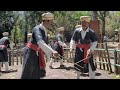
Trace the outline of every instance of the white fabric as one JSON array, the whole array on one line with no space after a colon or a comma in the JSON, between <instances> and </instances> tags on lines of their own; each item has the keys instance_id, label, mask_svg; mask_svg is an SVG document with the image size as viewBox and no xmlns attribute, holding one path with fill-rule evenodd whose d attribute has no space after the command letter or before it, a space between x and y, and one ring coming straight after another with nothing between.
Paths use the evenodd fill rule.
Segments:
<instances>
[{"instance_id":1,"label":"white fabric","mask_svg":"<svg viewBox=\"0 0 120 90\"><path fill-rule=\"evenodd\" d=\"M5 65L5 70L8 71L9 69L9 63L7 62L3 62Z\"/></svg>"},{"instance_id":2,"label":"white fabric","mask_svg":"<svg viewBox=\"0 0 120 90\"><path fill-rule=\"evenodd\" d=\"M78 71L76 71L77 77L78 80L80 77L80 72Z\"/></svg>"},{"instance_id":3,"label":"white fabric","mask_svg":"<svg viewBox=\"0 0 120 90\"><path fill-rule=\"evenodd\" d=\"M2 63L0 61L0 71L2 67ZM2 74L2 72L0 72L0 77Z\"/></svg>"},{"instance_id":4,"label":"white fabric","mask_svg":"<svg viewBox=\"0 0 120 90\"><path fill-rule=\"evenodd\" d=\"M8 37L6 36L2 37L5 39L8 39Z\"/></svg>"},{"instance_id":5,"label":"white fabric","mask_svg":"<svg viewBox=\"0 0 120 90\"><path fill-rule=\"evenodd\" d=\"M89 32L89 28L86 29L88 30L84 30L81 28L80 27L82 39L84 39L87 32Z\"/></svg>"},{"instance_id":6,"label":"white fabric","mask_svg":"<svg viewBox=\"0 0 120 90\"><path fill-rule=\"evenodd\" d=\"M92 53L97 45L97 41L94 42L92 42L91 45L90 50L92 50Z\"/></svg>"},{"instance_id":7,"label":"white fabric","mask_svg":"<svg viewBox=\"0 0 120 90\"><path fill-rule=\"evenodd\" d=\"M52 65L54 61L54 59L52 58L50 58L50 65L48 66L52 66Z\"/></svg>"},{"instance_id":8,"label":"white fabric","mask_svg":"<svg viewBox=\"0 0 120 90\"><path fill-rule=\"evenodd\" d=\"M89 64L89 78L91 79L95 79L95 71L92 71L90 63Z\"/></svg>"},{"instance_id":9,"label":"white fabric","mask_svg":"<svg viewBox=\"0 0 120 90\"><path fill-rule=\"evenodd\" d=\"M39 46L44 52L48 57L51 56L54 50L49 46L42 40L43 41L38 41L37 43ZM48 32L47 27L46 29L43 25L43 23L41 23L40 26L41 29L45 31L45 34L47 38L47 30Z\"/></svg>"},{"instance_id":10,"label":"white fabric","mask_svg":"<svg viewBox=\"0 0 120 90\"><path fill-rule=\"evenodd\" d=\"M75 49L75 41L71 39L70 43L70 47L71 51L73 49Z\"/></svg>"},{"instance_id":11,"label":"white fabric","mask_svg":"<svg viewBox=\"0 0 120 90\"><path fill-rule=\"evenodd\" d=\"M58 60L60 61L60 65L63 65L63 59Z\"/></svg>"},{"instance_id":12,"label":"white fabric","mask_svg":"<svg viewBox=\"0 0 120 90\"><path fill-rule=\"evenodd\" d=\"M84 39L87 32L89 32L89 28L88 27L86 31L85 31L81 29L82 40L83 39ZM97 41L93 42L91 44L90 50L94 51L94 50L97 45Z\"/></svg>"},{"instance_id":13,"label":"white fabric","mask_svg":"<svg viewBox=\"0 0 120 90\"><path fill-rule=\"evenodd\" d=\"M50 47L43 41L38 41L37 43L39 46L44 52L47 56L47 57L51 56L54 50Z\"/></svg>"},{"instance_id":14,"label":"white fabric","mask_svg":"<svg viewBox=\"0 0 120 90\"><path fill-rule=\"evenodd\" d=\"M82 28L78 28L81 30L81 35L83 40L85 37L87 32L89 32L89 28L86 28L88 29L84 31ZM90 48L93 52L94 50L97 45L97 41L93 42L92 41L91 46ZM76 41L72 40L70 42L70 49L76 48L75 47L75 42ZM82 49L81 48L81 50L82 50Z\"/></svg>"},{"instance_id":15,"label":"white fabric","mask_svg":"<svg viewBox=\"0 0 120 90\"><path fill-rule=\"evenodd\" d=\"M50 60L50 65L48 66L52 66L53 62L54 64L54 59L52 57ZM63 65L63 59L59 60L60 64L61 65Z\"/></svg>"},{"instance_id":16,"label":"white fabric","mask_svg":"<svg viewBox=\"0 0 120 90\"><path fill-rule=\"evenodd\" d=\"M88 63L89 71L89 78L91 79L95 79L95 71L92 71L91 65L89 64ZM76 71L77 77L78 80L80 77L80 73L82 72Z\"/></svg>"},{"instance_id":17,"label":"white fabric","mask_svg":"<svg viewBox=\"0 0 120 90\"><path fill-rule=\"evenodd\" d=\"M7 62L0 62L0 71L2 67L2 63L5 64L5 71L9 71L9 63ZM1 76L1 71L0 74Z\"/></svg>"}]
</instances>

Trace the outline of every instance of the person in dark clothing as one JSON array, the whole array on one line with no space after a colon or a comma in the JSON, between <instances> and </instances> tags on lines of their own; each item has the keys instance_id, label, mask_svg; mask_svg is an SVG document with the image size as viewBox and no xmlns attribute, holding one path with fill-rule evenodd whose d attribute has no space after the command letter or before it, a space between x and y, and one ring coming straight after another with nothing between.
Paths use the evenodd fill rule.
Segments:
<instances>
[{"instance_id":1,"label":"person in dark clothing","mask_svg":"<svg viewBox=\"0 0 120 90\"><path fill-rule=\"evenodd\" d=\"M64 67L63 62L64 51L63 47L67 47L67 46L64 42L63 33L64 35L64 29L65 31L64 27L60 27L59 29L58 27L59 32L57 36L56 34L56 39L54 45L54 50L56 50L60 56L60 66L61 68ZM54 69L52 66L52 65L54 61L54 59L51 59L49 67L50 69Z\"/></svg>"},{"instance_id":2,"label":"person in dark clothing","mask_svg":"<svg viewBox=\"0 0 120 90\"><path fill-rule=\"evenodd\" d=\"M47 36L48 28L50 28L52 26L54 18L54 14L49 12L47 13L42 14L42 22L41 24L34 27L32 31L32 36L30 40L27 44L24 50L24 56L23 67L21 77L21 79L40 79L46 76L46 69L45 71L46 66L44 58L44 54L46 54L48 57L54 55L52 56L56 57L58 53L56 52L58 51L54 51L49 45L48 47L48 40Z\"/></svg>"},{"instance_id":3,"label":"person in dark clothing","mask_svg":"<svg viewBox=\"0 0 120 90\"><path fill-rule=\"evenodd\" d=\"M0 64L4 63L5 64L5 68L6 70L4 71L9 72L8 53L7 53L7 48L10 48L10 42L9 39L8 39L9 33L8 32L3 32L3 35L4 37L0 39ZM1 68L1 67L0 67ZM1 69L0 69L1 70Z\"/></svg>"},{"instance_id":4,"label":"person in dark clothing","mask_svg":"<svg viewBox=\"0 0 120 90\"><path fill-rule=\"evenodd\" d=\"M88 16L82 16L80 17L81 25L82 27L78 29L75 30L71 39L70 46L70 52L72 52L74 46L76 46L76 49L74 63L74 67L77 72L77 78L78 80L80 76L80 72L83 73L88 73L89 71L89 75L90 79L94 79L95 77L95 70L96 70L93 60L93 53L94 49L97 45L97 40L98 40L96 35L94 31L93 30L89 28L90 17Z\"/></svg>"}]
</instances>

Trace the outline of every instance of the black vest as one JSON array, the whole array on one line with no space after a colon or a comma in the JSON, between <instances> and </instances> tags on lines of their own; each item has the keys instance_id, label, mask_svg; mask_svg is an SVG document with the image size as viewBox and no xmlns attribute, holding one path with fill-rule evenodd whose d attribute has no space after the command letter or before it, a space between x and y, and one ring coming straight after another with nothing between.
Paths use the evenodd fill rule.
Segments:
<instances>
[{"instance_id":1,"label":"black vest","mask_svg":"<svg viewBox=\"0 0 120 90\"><path fill-rule=\"evenodd\" d=\"M81 31L79 31L78 36L76 37L78 37L76 41L78 44L80 42L82 44L90 44L93 40L94 42L93 37L95 37L91 34L93 33L90 29L87 33L86 31L86 34L83 40L82 38Z\"/></svg>"},{"instance_id":2,"label":"black vest","mask_svg":"<svg viewBox=\"0 0 120 90\"><path fill-rule=\"evenodd\" d=\"M48 44L48 37L46 37L45 32L45 31L40 28L38 28L42 36L42 40L47 44ZM37 44L36 38L35 37L35 33L32 34L32 39L31 37L30 42L34 43L32 44Z\"/></svg>"}]
</instances>

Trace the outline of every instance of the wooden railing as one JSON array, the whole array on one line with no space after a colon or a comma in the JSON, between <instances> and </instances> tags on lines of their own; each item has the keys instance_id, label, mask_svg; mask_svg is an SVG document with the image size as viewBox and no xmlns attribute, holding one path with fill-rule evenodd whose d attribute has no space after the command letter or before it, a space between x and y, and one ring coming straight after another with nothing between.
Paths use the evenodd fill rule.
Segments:
<instances>
[{"instance_id":1,"label":"wooden railing","mask_svg":"<svg viewBox=\"0 0 120 90\"><path fill-rule=\"evenodd\" d=\"M94 54L94 58L95 66L100 69L106 70L111 72L115 72L116 74L120 73L120 50L118 49L107 49L103 48L105 49L100 48L96 48ZM23 53L21 49L14 49L12 50L8 50L8 54L9 66L15 65L19 65L23 63ZM74 50L71 54L69 48L64 48L64 60L71 63L73 62L75 56L75 52ZM109 59L108 57L109 54Z\"/></svg>"},{"instance_id":2,"label":"wooden railing","mask_svg":"<svg viewBox=\"0 0 120 90\"><path fill-rule=\"evenodd\" d=\"M23 54L21 49L11 49L13 50L8 50L8 56L9 66L22 64L23 60Z\"/></svg>"}]
</instances>

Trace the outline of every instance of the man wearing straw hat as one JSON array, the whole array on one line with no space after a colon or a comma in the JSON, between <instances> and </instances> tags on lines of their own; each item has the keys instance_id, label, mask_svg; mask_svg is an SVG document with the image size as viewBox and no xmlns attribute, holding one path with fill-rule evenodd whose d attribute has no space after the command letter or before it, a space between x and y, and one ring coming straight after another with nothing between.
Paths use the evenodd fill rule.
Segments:
<instances>
[{"instance_id":1,"label":"man wearing straw hat","mask_svg":"<svg viewBox=\"0 0 120 90\"><path fill-rule=\"evenodd\" d=\"M54 55L52 56L56 57L58 53L56 52L58 51L55 51L50 47L46 44L48 44L48 40L47 36L48 28L49 28L53 25L54 15L54 14L49 12L47 13L42 14L42 22L41 24L34 27L32 31L32 36L29 42L27 43L25 51L23 68L22 72L21 79L38 79L42 78L46 76L46 69L45 71L46 64L44 59L44 55L45 53L48 57Z\"/></svg>"},{"instance_id":2,"label":"man wearing straw hat","mask_svg":"<svg viewBox=\"0 0 120 90\"><path fill-rule=\"evenodd\" d=\"M76 43L76 49L74 63L74 67L77 72L77 79L79 79L80 75L80 71L82 75L83 72L84 73L88 73L89 71L89 75L90 79L94 79L95 77L95 70L96 70L93 60L93 53L95 46L96 48L97 42L97 37L94 31L91 29L89 27L90 20L91 20L89 16L81 16L80 19L81 25L82 27L74 31L74 33L71 39L70 46L70 52L72 52L73 47Z\"/></svg>"},{"instance_id":3,"label":"man wearing straw hat","mask_svg":"<svg viewBox=\"0 0 120 90\"><path fill-rule=\"evenodd\" d=\"M64 67L63 63L63 59L64 53L63 47L67 47L67 46L64 42L64 38L63 37L65 28L63 27L59 27L58 30L59 33L58 34L56 37L56 40L54 44L54 49L59 53L60 57L60 68L63 68ZM50 69L54 69L52 66L54 60L53 58L50 62L50 66L49 67Z\"/></svg>"}]
</instances>

